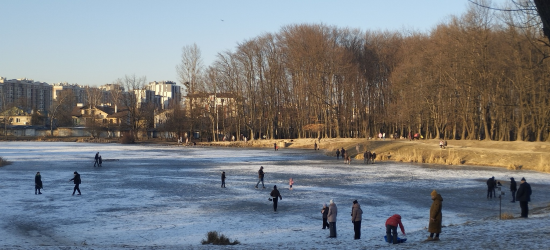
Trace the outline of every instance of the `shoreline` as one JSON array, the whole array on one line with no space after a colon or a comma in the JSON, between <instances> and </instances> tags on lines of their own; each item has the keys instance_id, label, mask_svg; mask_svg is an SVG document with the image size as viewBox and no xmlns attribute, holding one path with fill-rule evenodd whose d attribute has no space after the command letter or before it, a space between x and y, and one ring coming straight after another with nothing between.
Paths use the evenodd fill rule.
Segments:
<instances>
[{"instance_id":1,"label":"shoreline","mask_svg":"<svg viewBox=\"0 0 550 250\"><path fill-rule=\"evenodd\" d=\"M297 149L314 149L314 143L318 144L319 150L328 156L335 156L336 149L344 148L351 154L352 164L356 161L363 161L362 153L368 150L377 154L376 161L387 161L452 165L486 166L501 167L511 170L531 170L548 173L550 172L550 143L546 142L498 141L452 140L448 140L448 146L444 149L439 149L439 140L429 139L410 141L406 139L388 139L384 140L359 138L326 138L319 141L315 139L291 139L240 141L196 142L197 146L208 147L225 147L264 148L273 149L276 142L280 150ZM59 137L47 138L18 138L14 140L8 140L0 139L1 141L74 142L103 143L119 143L118 139L112 139L104 138L94 139L87 137ZM150 139L138 141L134 144L146 144L172 146L182 146L175 141L168 141L164 139ZM355 148L359 144L359 152Z\"/></svg>"}]
</instances>

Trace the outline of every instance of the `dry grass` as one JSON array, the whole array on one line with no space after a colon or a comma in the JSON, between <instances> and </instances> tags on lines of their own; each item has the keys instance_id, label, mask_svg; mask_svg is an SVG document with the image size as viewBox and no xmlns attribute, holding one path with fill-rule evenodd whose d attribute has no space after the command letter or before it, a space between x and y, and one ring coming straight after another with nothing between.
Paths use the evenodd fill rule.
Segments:
<instances>
[{"instance_id":1,"label":"dry grass","mask_svg":"<svg viewBox=\"0 0 550 250\"><path fill-rule=\"evenodd\" d=\"M501 215L501 219L504 220L514 219L514 215L509 213L502 213Z\"/></svg>"}]
</instances>

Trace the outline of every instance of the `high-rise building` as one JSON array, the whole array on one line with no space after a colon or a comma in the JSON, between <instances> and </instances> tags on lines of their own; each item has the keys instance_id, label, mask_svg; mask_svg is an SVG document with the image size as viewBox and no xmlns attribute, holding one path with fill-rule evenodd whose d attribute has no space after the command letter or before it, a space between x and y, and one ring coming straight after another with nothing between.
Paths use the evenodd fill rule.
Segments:
<instances>
[{"instance_id":1,"label":"high-rise building","mask_svg":"<svg viewBox=\"0 0 550 250\"><path fill-rule=\"evenodd\" d=\"M156 81L148 83L150 84L145 87L148 90L154 91L155 95L159 96L161 108L166 109L171 108L171 105L178 105L178 106L182 104L181 100L182 98L181 90L181 86L177 86L176 82L170 81L161 81L159 82Z\"/></svg>"},{"instance_id":2,"label":"high-rise building","mask_svg":"<svg viewBox=\"0 0 550 250\"><path fill-rule=\"evenodd\" d=\"M6 108L2 106L14 105L22 108L35 109L42 111L49 110L52 100L52 86L44 82L37 82L31 79L24 78L20 79L11 79L9 80L3 77L0 77L0 110Z\"/></svg>"}]
</instances>

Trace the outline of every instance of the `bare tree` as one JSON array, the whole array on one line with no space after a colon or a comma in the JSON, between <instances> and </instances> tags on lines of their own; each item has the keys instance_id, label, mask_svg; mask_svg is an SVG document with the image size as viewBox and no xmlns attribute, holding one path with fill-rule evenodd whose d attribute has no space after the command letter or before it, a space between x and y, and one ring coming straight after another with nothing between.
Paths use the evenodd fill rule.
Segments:
<instances>
[{"instance_id":1,"label":"bare tree","mask_svg":"<svg viewBox=\"0 0 550 250\"><path fill-rule=\"evenodd\" d=\"M71 121L71 112L73 107L75 107L75 97L72 90L63 90L58 94L57 98L53 102L49 113L50 127L50 135L53 136L53 131L55 126L59 124L68 125Z\"/></svg>"},{"instance_id":2,"label":"bare tree","mask_svg":"<svg viewBox=\"0 0 550 250\"><path fill-rule=\"evenodd\" d=\"M195 44L182 47L181 63L175 67L177 71L180 83L184 85L187 89L187 93L193 94L200 89L200 83L201 75L203 71L203 66L201 54L201 51L197 45Z\"/></svg>"}]
</instances>

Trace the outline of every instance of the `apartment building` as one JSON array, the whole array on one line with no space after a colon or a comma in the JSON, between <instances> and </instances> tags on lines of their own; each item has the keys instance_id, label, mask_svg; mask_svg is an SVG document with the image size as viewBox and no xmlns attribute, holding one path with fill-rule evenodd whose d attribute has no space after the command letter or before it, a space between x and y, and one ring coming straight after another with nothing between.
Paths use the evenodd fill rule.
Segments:
<instances>
[{"instance_id":1,"label":"apartment building","mask_svg":"<svg viewBox=\"0 0 550 250\"><path fill-rule=\"evenodd\" d=\"M13 105L26 108L44 111L45 110L49 110L52 100L52 86L44 82L38 82L31 79L24 78L20 79L7 79L3 77L0 77L0 111L7 107L1 106Z\"/></svg>"},{"instance_id":2,"label":"apartment building","mask_svg":"<svg viewBox=\"0 0 550 250\"><path fill-rule=\"evenodd\" d=\"M170 81L162 81L158 82L154 81L148 84L145 89L153 91L159 100L161 109L166 109L171 108L170 105L182 105L181 98L182 100L181 86L177 86L176 82Z\"/></svg>"}]
</instances>

